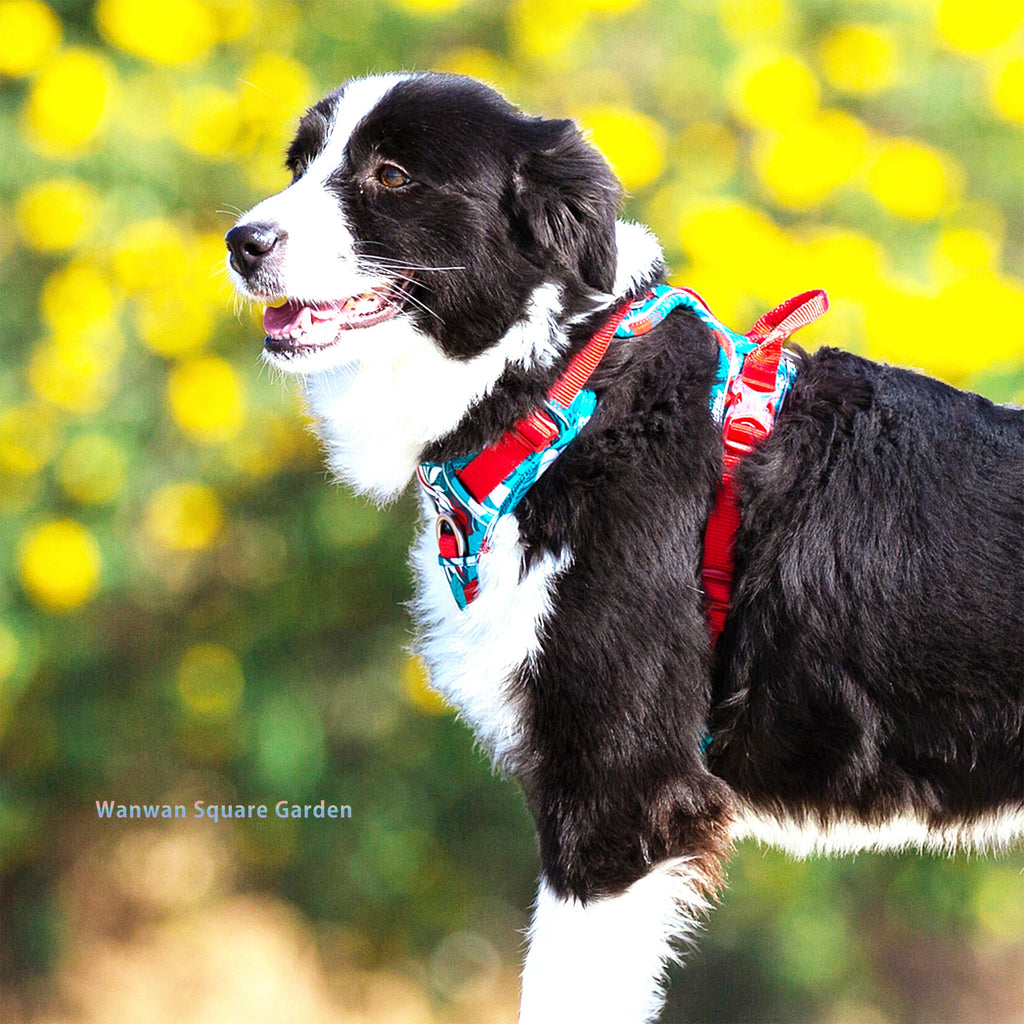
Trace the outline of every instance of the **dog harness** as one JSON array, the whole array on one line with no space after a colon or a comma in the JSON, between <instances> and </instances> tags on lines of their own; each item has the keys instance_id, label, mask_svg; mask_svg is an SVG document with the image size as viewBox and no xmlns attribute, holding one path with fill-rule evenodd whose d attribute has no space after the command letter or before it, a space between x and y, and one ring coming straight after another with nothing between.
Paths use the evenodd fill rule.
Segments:
<instances>
[{"instance_id":1,"label":"dog harness","mask_svg":"<svg viewBox=\"0 0 1024 1024\"><path fill-rule=\"evenodd\" d=\"M496 443L482 451L445 462L420 464L417 474L422 490L436 514L435 526L439 561L458 607L465 609L479 594L479 560L487 554L496 524L510 512L593 416L598 404L595 393L584 387L614 336L627 339L648 333L676 308L685 307L710 328L719 345L717 376L709 396L710 413L723 429L724 471L706 531L702 574L712 646L723 628L733 577L733 541L741 519L733 472L741 459L766 438L797 371L781 344L792 332L820 317L829 308L826 293L818 289L796 296L761 317L747 335L738 334L716 319L696 291L662 285L655 287L639 300L622 306L573 359L549 393L545 404L521 420Z\"/></svg>"}]
</instances>

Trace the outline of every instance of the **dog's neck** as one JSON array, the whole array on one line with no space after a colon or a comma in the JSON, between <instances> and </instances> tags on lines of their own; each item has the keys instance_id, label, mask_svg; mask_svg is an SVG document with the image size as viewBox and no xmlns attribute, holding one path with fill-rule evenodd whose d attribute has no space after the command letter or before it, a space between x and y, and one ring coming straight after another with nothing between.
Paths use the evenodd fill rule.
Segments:
<instances>
[{"instance_id":1,"label":"dog's neck","mask_svg":"<svg viewBox=\"0 0 1024 1024\"><path fill-rule=\"evenodd\" d=\"M395 499L409 481L425 450L456 429L471 407L485 399L508 367L526 370L551 367L568 349L570 324L564 315L558 287L548 283L534 290L525 314L492 348L465 362L447 357L427 337L412 329L400 318L374 328L374 348L357 362L305 377L304 385L310 411L316 419L331 471L350 486L382 503ZM630 295L661 276L664 261L658 241L641 224L617 223L617 272L612 295L598 297L593 311L613 307L615 300Z\"/></svg>"}]
</instances>

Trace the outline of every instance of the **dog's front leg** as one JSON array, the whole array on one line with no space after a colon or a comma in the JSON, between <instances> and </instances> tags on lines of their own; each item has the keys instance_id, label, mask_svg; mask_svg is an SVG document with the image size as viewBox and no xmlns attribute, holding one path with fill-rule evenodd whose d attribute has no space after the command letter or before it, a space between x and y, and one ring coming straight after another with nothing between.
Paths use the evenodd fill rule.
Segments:
<instances>
[{"instance_id":1,"label":"dog's front leg","mask_svg":"<svg viewBox=\"0 0 1024 1024\"><path fill-rule=\"evenodd\" d=\"M694 927L697 915L708 905L703 895L707 882L692 868L692 860L682 857L663 862L621 892L581 902L571 895L560 899L545 880L541 881L524 969L520 1024L563 1024L577 1021L589 1024L645 1024L656 1019L663 1001L663 972L673 956L672 942L684 939Z\"/></svg>"}]
</instances>

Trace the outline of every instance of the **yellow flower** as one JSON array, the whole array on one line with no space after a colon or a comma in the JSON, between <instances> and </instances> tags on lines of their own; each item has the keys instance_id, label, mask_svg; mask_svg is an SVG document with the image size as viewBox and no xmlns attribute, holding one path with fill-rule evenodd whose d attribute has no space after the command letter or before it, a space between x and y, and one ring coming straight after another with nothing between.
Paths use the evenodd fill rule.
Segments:
<instances>
[{"instance_id":1,"label":"yellow flower","mask_svg":"<svg viewBox=\"0 0 1024 1024\"><path fill-rule=\"evenodd\" d=\"M205 4L197 0L160 0L159 4L148 0L100 0L94 11L99 30L106 40L123 51L151 62L172 66L178 66L205 58L217 39L218 24Z\"/></svg>"},{"instance_id":2,"label":"yellow flower","mask_svg":"<svg viewBox=\"0 0 1024 1024\"><path fill-rule=\"evenodd\" d=\"M111 438L99 433L88 433L75 438L64 451L56 467L56 477L63 491L72 499L82 504L105 504L114 500L122 490L127 477L127 459L122 449Z\"/></svg>"},{"instance_id":3,"label":"yellow flower","mask_svg":"<svg viewBox=\"0 0 1024 1024\"><path fill-rule=\"evenodd\" d=\"M820 89L818 82L812 71L796 55L775 51L754 50L741 58L726 82L726 94L732 110L741 121L752 127L782 129L813 116L817 109Z\"/></svg>"},{"instance_id":4,"label":"yellow flower","mask_svg":"<svg viewBox=\"0 0 1024 1024\"><path fill-rule=\"evenodd\" d=\"M508 9L508 29L514 52L552 67L571 65L573 59L572 50L586 23L586 13L582 3L572 0L555 4L545 0L516 0Z\"/></svg>"},{"instance_id":5,"label":"yellow flower","mask_svg":"<svg viewBox=\"0 0 1024 1024\"><path fill-rule=\"evenodd\" d=\"M168 551L191 552L208 549L217 540L223 525L223 510L220 500L211 488L197 483L185 482L163 485L151 498L145 511L144 525L147 536L158 546Z\"/></svg>"},{"instance_id":6,"label":"yellow flower","mask_svg":"<svg viewBox=\"0 0 1024 1024\"><path fill-rule=\"evenodd\" d=\"M860 171L866 161L868 137L867 129L854 117L841 111L827 111L809 120L794 123L781 133L766 135L755 145L753 152L754 170L767 195L780 205L797 210L806 210L816 207Z\"/></svg>"},{"instance_id":7,"label":"yellow flower","mask_svg":"<svg viewBox=\"0 0 1024 1024\"><path fill-rule=\"evenodd\" d=\"M647 186L661 174L665 164L666 134L660 124L643 114L625 107L605 105L587 108L581 112L579 119L594 145L603 153L618 175L627 191Z\"/></svg>"},{"instance_id":8,"label":"yellow flower","mask_svg":"<svg viewBox=\"0 0 1024 1024\"><path fill-rule=\"evenodd\" d=\"M472 77L488 83L507 95L514 95L518 88L517 72L510 64L492 52L476 47L466 47L457 49L445 55L439 66L440 71Z\"/></svg>"},{"instance_id":9,"label":"yellow flower","mask_svg":"<svg viewBox=\"0 0 1024 1024\"><path fill-rule=\"evenodd\" d=\"M116 76L112 65L104 56L81 47L66 50L49 63L34 82L23 112L23 132L30 147L47 158L73 155L89 147L97 138L106 124L116 83Z\"/></svg>"},{"instance_id":10,"label":"yellow flower","mask_svg":"<svg viewBox=\"0 0 1024 1024\"><path fill-rule=\"evenodd\" d=\"M50 274L44 282L40 295L40 311L43 319L55 333L70 336L93 329L112 327L116 301L111 283L106 275L93 263L84 259L75 259Z\"/></svg>"},{"instance_id":11,"label":"yellow flower","mask_svg":"<svg viewBox=\"0 0 1024 1024\"><path fill-rule=\"evenodd\" d=\"M970 55L977 55L989 52L1009 42L1024 29L1024 10L1017 0L993 0L980 4L975 0L941 0L938 7L936 25L939 36L951 49Z\"/></svg>"},{"instance_id":12,"label":"yellow flower","mask_svg":"<svg viewBox=\"0 0 1024 1024\"><path fill-rule=\"evenodd\" d=\"M868 189L881 205L895 215L913 221L929 221L957 204L962 188L963 172L953 157L917 140L906 138L886 140L880 145L868 172Z\"/></svg>"},{"instance_id":13,"label":"yellow flower","mask_svg":"<svg viewBox=\"0 0 1024 1024\"><path fill-rule=\"evenodd\" d=\"M243 69L239 77L243 86L240 96L240 109L243 120L256 125L270 125L291 134L295 113L308 105L313 89L308 70L296 61L279 53L263 52L257 54Z\"/></svg>"},{"instance_id":14,"label":"yellow flower","mask_svg":"<svg viewBox=\"0 0 1024 1024\"><path fill-rule=\"evenodd\" d=\"M46 466L55 454L60 435L60 423L58 415L49 407L37 402L27 402L5 409L0 415L0 466L8 472L26 475L34 474Z\"/></svg>"},{"instance_id":15,"label":"yellow flower","mask_svg":"<svg viewBox=\"0 0 1024 1024\"><path fill-rule=\"evenodd\" d=\"M95 413L106 406L116 390L116 371L123 344L121 337L112 329L106 331L94 329L78 333L60 334L35 345L28 366L29 383L38 396L66 411L81 415Z\"/></svg>"},{"instance_id":16,"label":"yellow flower","mask_svg":"<svg viewBox=\"0 0 1024 1024\"><path fill-rule=\"evenodd\" d=\"M971 227L943 228L934 244L931 255L932 276L941 283L947 283L971 273L991 271L997 267L1001 246L998 238L978 228Z\"/></svg>"},{"instance_id":17,"label":"yellow flower","mask_svg":"<svg viewBox=\"0 0 1024 1024\"><path fill-rule=\"evenodd\" d=\"M401 679L403 694L410 703L420 711L429 715L443 715L450 712L451 708L437 692L431 688L427 668L419 658L414 656L407 659L403 666Z\"/></svg>"},{"instance_id":18,"label":"yellow flower","mask_svg":"<svg viewBox=\"0 0 1024 1024\"><path fill-rule=\"evenodd\" d=\"M27 76L39 70L57 49L61 39L61 26L57 17L48 5L38 0L1 0L0 5L0 74L15 77Z\"/></svg>"},{"instance_id":19,"label":"yellow flower","mask_svg":"<svg viewBox=\"0 0 1024 1024\"><path fill-rule=\"evenodd\" d=\"M895 84L898 72L898 60L894 41L890 32L873 25L850 24L837 27L826 35L819 47L820 62L826 78L836 88L849 93L874 96Z\"/></svg>"},{"instance_id":20,"label":"yellow flower","mask_svg":"<svg viewBox=\"0 0 1024 1024\"><path fill-rule=\"evenodd\" d=\"M169 374L167 395L172 417L182 431L192 440L202 444L216 444L231 440L241 429L244 416L244 394L241 382L229 363L218 357L211 356L194 359L178 366Z\"/></svg>"},{"instance_id":21,"label":"yellow flower","mask_svg":"<svg viewBox=\"0 0 1024 1024\"><path fill-rule=\"evenodd\" d=\"M115 278L120 286L131 293L169 286L182 287L186 282L188 261L188 247L183 233L175 223L165 218L154 218L129 224L118 236L113 246L113 263Z\"/></svg>"},{"instance_id":22,"label":"yellow flower","mask_svg":"<svg viewBox=\"0 0 1024 1024\"><path fill-rule=\"evenodd\" d=\"M173 119L175 137L185 149L211 162L220 163L229 162L237 156L233 151L238 141L241 124L238 98L235 94L213 85L199 85L176 96Z\"/></svg>"},{"instance_id":23,"label":"yellow flower","mask_svg":"<svg viewBox=\"0 0 1024 1024\"><path fill-rule=\"evenodd\" d=\"M188 713L210 719L226 719L241 707L245 682L243 669L236 655L226 647L214 644L198 644L189 648L179 664L176 676L176 687L179 698Z\"/></svg>"},{"instance_id":24,"label":"yellow flower","mask_svg":"<svg viewBox=\"0 0 1024 1024\"><path fill-rule=\"evenodd\" d=\"M1015 56L994 64L989 70L987 81L989 97L993 109L1004 119L1018 123L1024 123L1024 57Z\"/></svg>"},{"instance_id":25,"label":"yellow flower","mask_svg":"<svg viewBox=\"0 0 1024 1024\"><path fill-rule=\"evenodd\" d=\"M133 311L133 320L141 340L152 351L167 358L193 355L205 346L212 332L215 315L209 304L193 293L177 288L168 287L148 292L137 299Z\"/></svg>"},{"instance_id":26,"label":"yellow flower","mask_svg":"<svg viewBox=\"0 0 1024 1024\"><path fill-rule=\"evenodd\" d=\"M22 585L29 597L44 610L57 613L73 611L91 600L98 590L101 565L99 546L91 532L75 520L63 519L49 522L35 528L22 538L20 549L20 577Z\"/></svg>"},{"instance_id":27,"label":"yellow flower","mask_svg":"<svg viewBox=\"0 0 1024 1024\"><path fill-rule=\"evenodd\" d=\"M253 0L207 0L207 7L215 21L217 38L221 41L233 41L243 38L252 28L256 13Z\"/></svg>"},{"instance_id":28,"label":"yellow flower","mask_svg":"<svg viewBox=\"0 0 1024 1024\"><path fill-rule=\"evenodd\" d=\"M993 273L978 273L961 277L942 288L937 296L906 285L894 285L878 291L868 310L867 327L870 355L919 368L958 385L966 383L987 365L1024 358L1024 342L1019 325L1024 322L1024 286L1020 281Z\"/></svg>"},{"instance_id":29,"label":"yellow flower","mask_svg":"<svg viewBox=\"0 0 1024 1024\"><path fill-rule=\"evenodd\" d=\"M55 252L74 248L88 238L98 220L100 203L95 191L83 181L71 178L57 178L38 182L25 189L18 201L15 213L19 232L29 248L45 252Z\"/></svg>"}]
</instances>

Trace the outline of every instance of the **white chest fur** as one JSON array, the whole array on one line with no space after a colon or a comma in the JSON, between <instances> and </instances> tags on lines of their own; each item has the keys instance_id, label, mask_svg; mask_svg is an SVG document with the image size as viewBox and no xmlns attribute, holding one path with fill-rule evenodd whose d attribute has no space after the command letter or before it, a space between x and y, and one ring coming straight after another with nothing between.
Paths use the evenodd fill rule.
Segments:
<instances>
[{"instance_id":1,"label":"white chest fur","mask_svg":"<svg viewBox=\"0 0 1024 1024\"><path fill-rule=\"evenodd\" d=\"M459 709L497 766L514 771L516 747L522 736L522 717L515 689L515 678L528 669L540 649L541 626L550 609L552 583L571 563L568 555L546 557L522 574L523 549L515 516L507 515L495 525L490 550L479 559L479 596L464 609L458 607L439 563L432 510L424 508L424 527L410 557L417 579L417 597L413 608L420 630L419 652L428 666L433 687Z\"/></svg>"}]
</instances>

